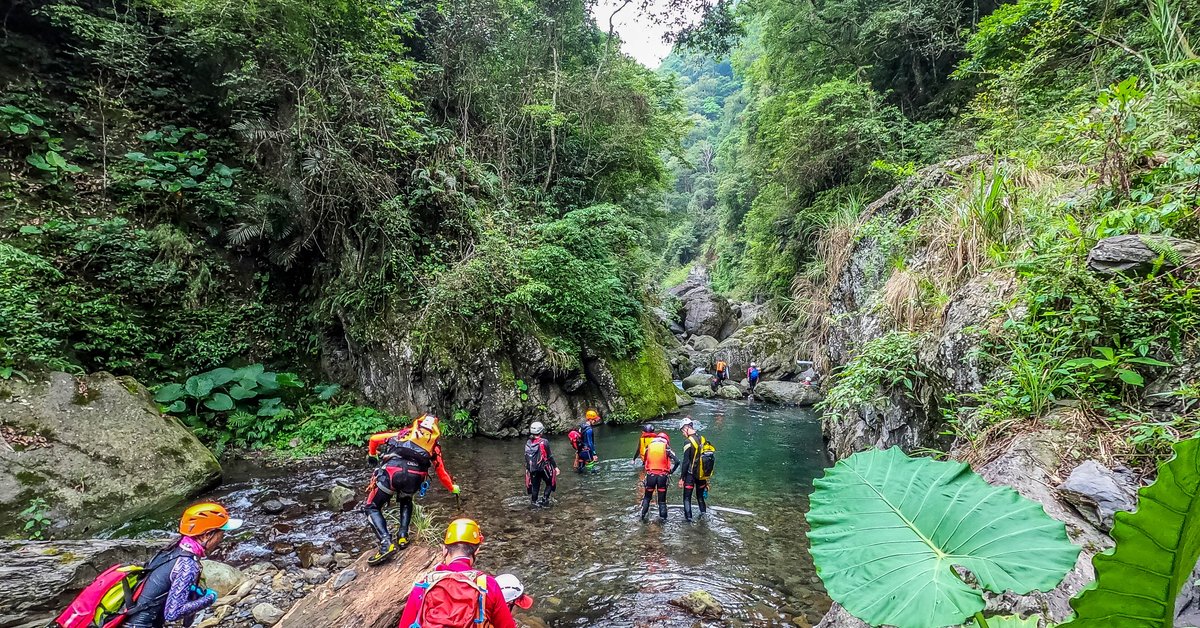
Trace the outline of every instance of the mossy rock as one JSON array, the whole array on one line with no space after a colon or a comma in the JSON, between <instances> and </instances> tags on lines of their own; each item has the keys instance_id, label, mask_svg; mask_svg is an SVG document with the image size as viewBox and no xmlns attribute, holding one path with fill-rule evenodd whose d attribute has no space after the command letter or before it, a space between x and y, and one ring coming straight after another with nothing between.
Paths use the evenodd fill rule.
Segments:
<instances>
[{"instance_id":1,"label":"mossy rock","mask_svg":"<svg viewBox=\"0 0 1200 628\"><path fill-rule=\"evenodd\" d=\"M636 420L660 416L678 409L676 397L677 389L672 381L670 370L663 352L658 346L649 344L633 357L621 360L610 361L608 365L618 392L626 405L625 412Z\"/></svg>"}]
</instances>

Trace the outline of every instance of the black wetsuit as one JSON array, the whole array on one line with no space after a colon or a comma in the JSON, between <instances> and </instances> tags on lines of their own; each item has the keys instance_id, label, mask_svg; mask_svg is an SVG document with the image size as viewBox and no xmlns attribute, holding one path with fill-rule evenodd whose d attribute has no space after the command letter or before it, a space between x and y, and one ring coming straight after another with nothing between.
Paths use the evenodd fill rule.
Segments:
<instances>
[{"instance_id":1,"label":"black wetsuit","mask_svg":"<svg viewBox=\"0 0 1200 628\"><path fill-rule=\"evenodd\" d=\"M420 491L422 485L428 479L430 467L437 463L441 471L440 447L435 445L432 454L409 442L396 439L386 445L380 456L381 464L375 470L371 487L366 500L366 509L370 523L383 549L391 543L386 522L382 510L394 495L400 511L398 539L407 539L413 512L413 496Z\"/></svg>"},{"instance_id":2,"label":"black wetsuit","mask_svg":"<svg viewBox=\"0 0 1200 628\"><path fill-rule=\"evenodd\" d=\"M647 517L652 496L656 491L659 516L664 521L667 517L666 494L669 482L669 477L679 466L679 460L669 446L666 449L666 454L672 466L668 472L647 470L644 485L644 493L641 506L641 516L643 520Z\"/></svg>"},{"instance_id":3,"label":"black wetsuit","mask_svg":"<svg viewBox=\"0 0 1200 628\"><path fill-rule=\"evenodd\" d=\"M539 436L526 442L527 488L532 504L537 504L540 491L544 483L544 494L541 499L543 505L548 504L550 495L556 488L557 465L550 450L548 441L543 437ZM536 456L531 460L531 452L536 452L539 448L544 459L539 461Z\"/></svg>"},{"instance_id":4,"label":"black wetsuit","mask_svg":"<svg viewBox=\"0 0 1200 628\"><path fill-rule=\"evenodd\" d=\"M692 495L695 490L701 516L705 514L707 506L705 496L708 485L708 480L700 480L696 477L700 468L700 454L701 442L700 437L698 433L686 437L687 441L683 451L683 459L681 476L683 481L684 495L683 500L685 520L692 521Z\"/></svg>"}]
</instances>

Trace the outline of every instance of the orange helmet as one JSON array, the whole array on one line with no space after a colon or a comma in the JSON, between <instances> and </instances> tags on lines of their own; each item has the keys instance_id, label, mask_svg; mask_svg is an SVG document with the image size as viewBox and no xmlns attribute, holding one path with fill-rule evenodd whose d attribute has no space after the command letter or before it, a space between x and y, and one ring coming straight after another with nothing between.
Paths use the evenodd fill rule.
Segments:
<instances>
[{"instance_id":1,"label":"orange helmet","mask_svg":"<svg viewBox=\"0 0 1200 628\"><path fill-rule=\"evenodd\" d=\"M474 545L478 545L482 543L484 539L479 526L475 521L467 518L460 518L451 522L448 527L444 540L444 544L449 545L455 543L466 543Z\"/></svg>"},{"instance_id":2,"label":"orange helmet","mask_svg":"<svg viewBox=\"0 0 1200 628\"><path fill-rule=\"evenodd\" d=\"M588 409L585 414L586 419L589 421L595 421L600 419L598 412L593 409Z\"/></svg>"},{"instance_id":3,"label":"orange helmet","mask_svg":"<svg viewBox=\"0 0 1200 628\"><path fill-rule=\"evenodd\" d=\"M181 534L188 536L197 536L213 530L235 530L243 524L242 520L231 518L226 508L216 503L207 502L194 505L186 509L181 518L179 530Z\"/></svg>"}]
</instances>

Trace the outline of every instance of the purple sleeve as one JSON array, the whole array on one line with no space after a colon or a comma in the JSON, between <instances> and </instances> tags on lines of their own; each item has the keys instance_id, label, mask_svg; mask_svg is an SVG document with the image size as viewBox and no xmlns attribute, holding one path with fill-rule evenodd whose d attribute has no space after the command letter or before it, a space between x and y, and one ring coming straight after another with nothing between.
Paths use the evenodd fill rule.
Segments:
<instances>
[{"instance_id":1,"label":"purple sleeve","mask_svg":"<svg viewBox=\"0 0 1200 628\"><path fill-rule=\"evenodd\" d=\"M177 559L170 575L171 584L164 608L164 620L169 621L174 621L182 619L212 605L216 599L206 595L191 600L191 588L198 580L200 568L198 561L191 559Z\"/></svg>"}]
</instances>

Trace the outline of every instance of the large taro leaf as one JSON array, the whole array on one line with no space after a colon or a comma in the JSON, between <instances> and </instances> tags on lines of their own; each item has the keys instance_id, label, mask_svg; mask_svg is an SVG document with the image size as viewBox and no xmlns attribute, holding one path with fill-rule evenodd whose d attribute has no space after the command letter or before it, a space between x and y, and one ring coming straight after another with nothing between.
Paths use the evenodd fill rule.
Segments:
<instances>
[{"instance_id":1,"label":"large taro leaf","mask_svg":"<svg viewBox=\"0 0 1200 628\"><path fill-rule=\"evenodd\" d=\"M1022 497L1009 487L992 487L962 463L908 457L897 448L859 452L836 464L824 477L815 481L809 514L811 551L818 573L831 597L859 618L873 625L887 624L903 628L933 628L959 624L985 607L981 591L960 579L952 568L958 565L971 571L981 588L996 592L1026 593L1055 587L1075 563L1080 549L1068 541L1063 524L1048 517L1040 505Z\"/></svg>"},{"instance_id":2,"label":"large taro leaf","mask_svg":"<svg viewBox=\"0 0 1200 628\"><path fill-rule=\"evenodd\" d=\"M1138 506L1136 512L1117 512L1111 535L1117 543L1112 550L1095 556L1093 562L1097 575L1097 581L1071 601L1077 617L1063 626L1074 628L1171 628L1174 624L1176 599L1200 558L1200 440L1192 439L1175 444L1175 457L1160 467L1156 482L1139 490Z\"/></svg>"}]
</instances>

